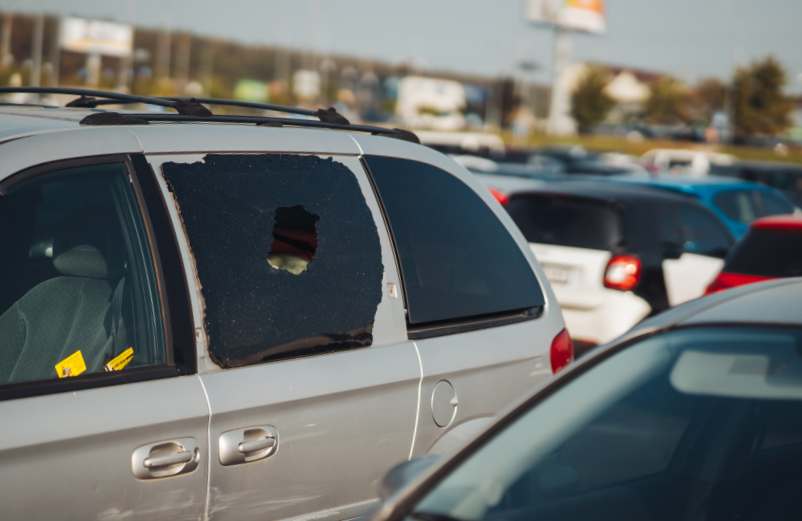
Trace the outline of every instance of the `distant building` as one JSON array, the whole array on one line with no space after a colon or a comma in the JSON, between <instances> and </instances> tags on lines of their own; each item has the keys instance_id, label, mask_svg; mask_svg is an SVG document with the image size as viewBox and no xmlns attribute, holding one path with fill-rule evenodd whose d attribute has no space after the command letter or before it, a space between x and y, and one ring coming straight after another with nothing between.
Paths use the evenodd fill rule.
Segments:
<instances>
[{"instance_id":1,"label":"distant building","mask_svg":"<svg viewBox=\"0 0 802 521\"><path fill-rule=\"evenodd\" d=\"M651 85L663 77L662 73L629 67L594 63L578 63L566 68L565 72L560 80L569 92L573 92L582 78L590 67L596 67L604 69L609 72L611 79L604 91L615 101L616 105L608 117L610 123L620 123L631 119L641 113L650 93Z\"/></svg>"}]
</instances>

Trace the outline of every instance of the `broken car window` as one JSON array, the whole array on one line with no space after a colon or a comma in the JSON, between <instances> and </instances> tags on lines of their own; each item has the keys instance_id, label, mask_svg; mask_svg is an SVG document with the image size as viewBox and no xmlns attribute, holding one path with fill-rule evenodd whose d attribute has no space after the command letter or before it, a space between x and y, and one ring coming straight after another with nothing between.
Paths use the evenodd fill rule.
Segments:
<instances>
[{"instance_id":1,"label":"broken car window","mask_svg":"<svg viewBox=\"0 0 802 521\"><path fill-rule=\"evenodd\" d=\"M212 358L225 367L240 366L268 360L371 345L373 321L380 301L383 270L378 232L354 173L334 159L294 155L208 155L202 161L191 163L167 162L161 168L177 202L196 262L205 301L205 320Z\"/></svg>"}]
</instances>

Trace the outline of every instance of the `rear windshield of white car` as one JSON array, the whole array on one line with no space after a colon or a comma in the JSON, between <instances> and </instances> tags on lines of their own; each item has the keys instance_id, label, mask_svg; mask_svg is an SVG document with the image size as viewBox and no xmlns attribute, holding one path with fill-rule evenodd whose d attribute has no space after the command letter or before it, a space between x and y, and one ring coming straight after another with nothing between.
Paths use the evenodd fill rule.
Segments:
<instances>
[{"instance_id":1,"label":"rear windshield of white car","mask_svg":"<svg viewBox=\"0 0 802 521\"><path fill-rule=\"evenodd\" d=\"M512 196L505 207L526 238L528 242L610 251L622 244L623 240L620 215L614 208L603 202L590 199L563 196L551 194L521 194Z\"/></svg>"},{"instance_id":2,"label":"rear windshield of white car","mask_svg":"<svg viewBox=\"0 0 802 521\"><path fill-rule=\"evenodd\" d=\"M737 244L728 257L724 270L728 272L771 277L789 277L802 275L802 230L752 229L741 242Z\"/></svg>"}]
</instances>

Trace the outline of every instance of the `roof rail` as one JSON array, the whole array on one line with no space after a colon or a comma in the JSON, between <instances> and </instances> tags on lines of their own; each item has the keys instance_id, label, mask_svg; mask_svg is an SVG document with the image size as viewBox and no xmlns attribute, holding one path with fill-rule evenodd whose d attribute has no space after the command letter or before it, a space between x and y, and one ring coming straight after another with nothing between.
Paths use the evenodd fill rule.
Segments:
<instances>
[{"instance_id":1,"label":"roof rail","mask_svg":"<svg viewBox=\"0 0 802 521\"><path fill-rule=\"evenodd\" d=\"M80 121L81 125L140 125L152 122L196 122L253 124L259 126L283 126L317 128L354 131L395 138L414 143L420 143L418 137L412 132L397 128L389 128L367 125L335 123L308 119L287 118L263 116L235 115L220 115L200 116L166 113L132 113L99 112L88 115Z\"/></svg>"},{"instance_id":2,"label":"roof rail","mask_svg":"<svg viewBox=\"0 0 802 521\"><path fill-rule=\"evenodd\" d=\"M98 112L90 115L81 120L81 124L94 125L147 124L152 121L246 123L259 125L313 127L356 131L396 138L420 144L419 138L412 132L402 129L352 124L332 107L325 109L307 109L273 104L234 100L209 98L142 96L82 88L62 87L0 87L0 95L18 93L79 95L79 97L66 104L67 107L96 108L103 105L138 103L175 109L178 114L164 113L134 113ZM206 105L241 107L313 117L319 120L243 115L215 115Z\"/></svg>"},{"instance_id":3,"label":"roof rail","mask_svg":"<svg viewBox=\"0 0 802 521\"><path fill-rule=\"evenodd\" d=\"M108 103L139 103L175 109L180 114L200 116L212 114L209 109L200 104L187 101L148 96L140 96L107 91L80 88L64 87L0 87L0 94L26 93L37 94L55 94L76 95L80 97L70 102L65 106L72 107L91 107L91 103L100 99Z\"/></svg>"}]
</instances>

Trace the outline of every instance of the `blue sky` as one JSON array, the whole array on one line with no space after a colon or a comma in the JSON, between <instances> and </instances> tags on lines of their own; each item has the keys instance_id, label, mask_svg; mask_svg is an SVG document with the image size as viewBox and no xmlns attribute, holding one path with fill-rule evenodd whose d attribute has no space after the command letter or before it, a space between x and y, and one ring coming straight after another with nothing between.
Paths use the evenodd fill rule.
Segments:
<instances>
[{"instance_id":1,"label":"blue sky","mask_svg":"<svg viewBox=\"0 0 802 521\"><path fill-rule=\"evenodd\" d=\"M376 58L395 62L412 59L423 66L484 74L510 73L521 60L537 61L542 67L532 78L546 80L550 73L551 37L549 29L532 27L522 20L522 0L73 0L0 0L0 8L93 16L217 35L242 41L275 44ZM608 32L605 36L576 35L573 39L574 59L639 67L669 73L691 82L705 76L729 77L736 66L773 53L788 69L793 92L802 92L802 0L607 0Z\"/></svg>"}]
</instances>

